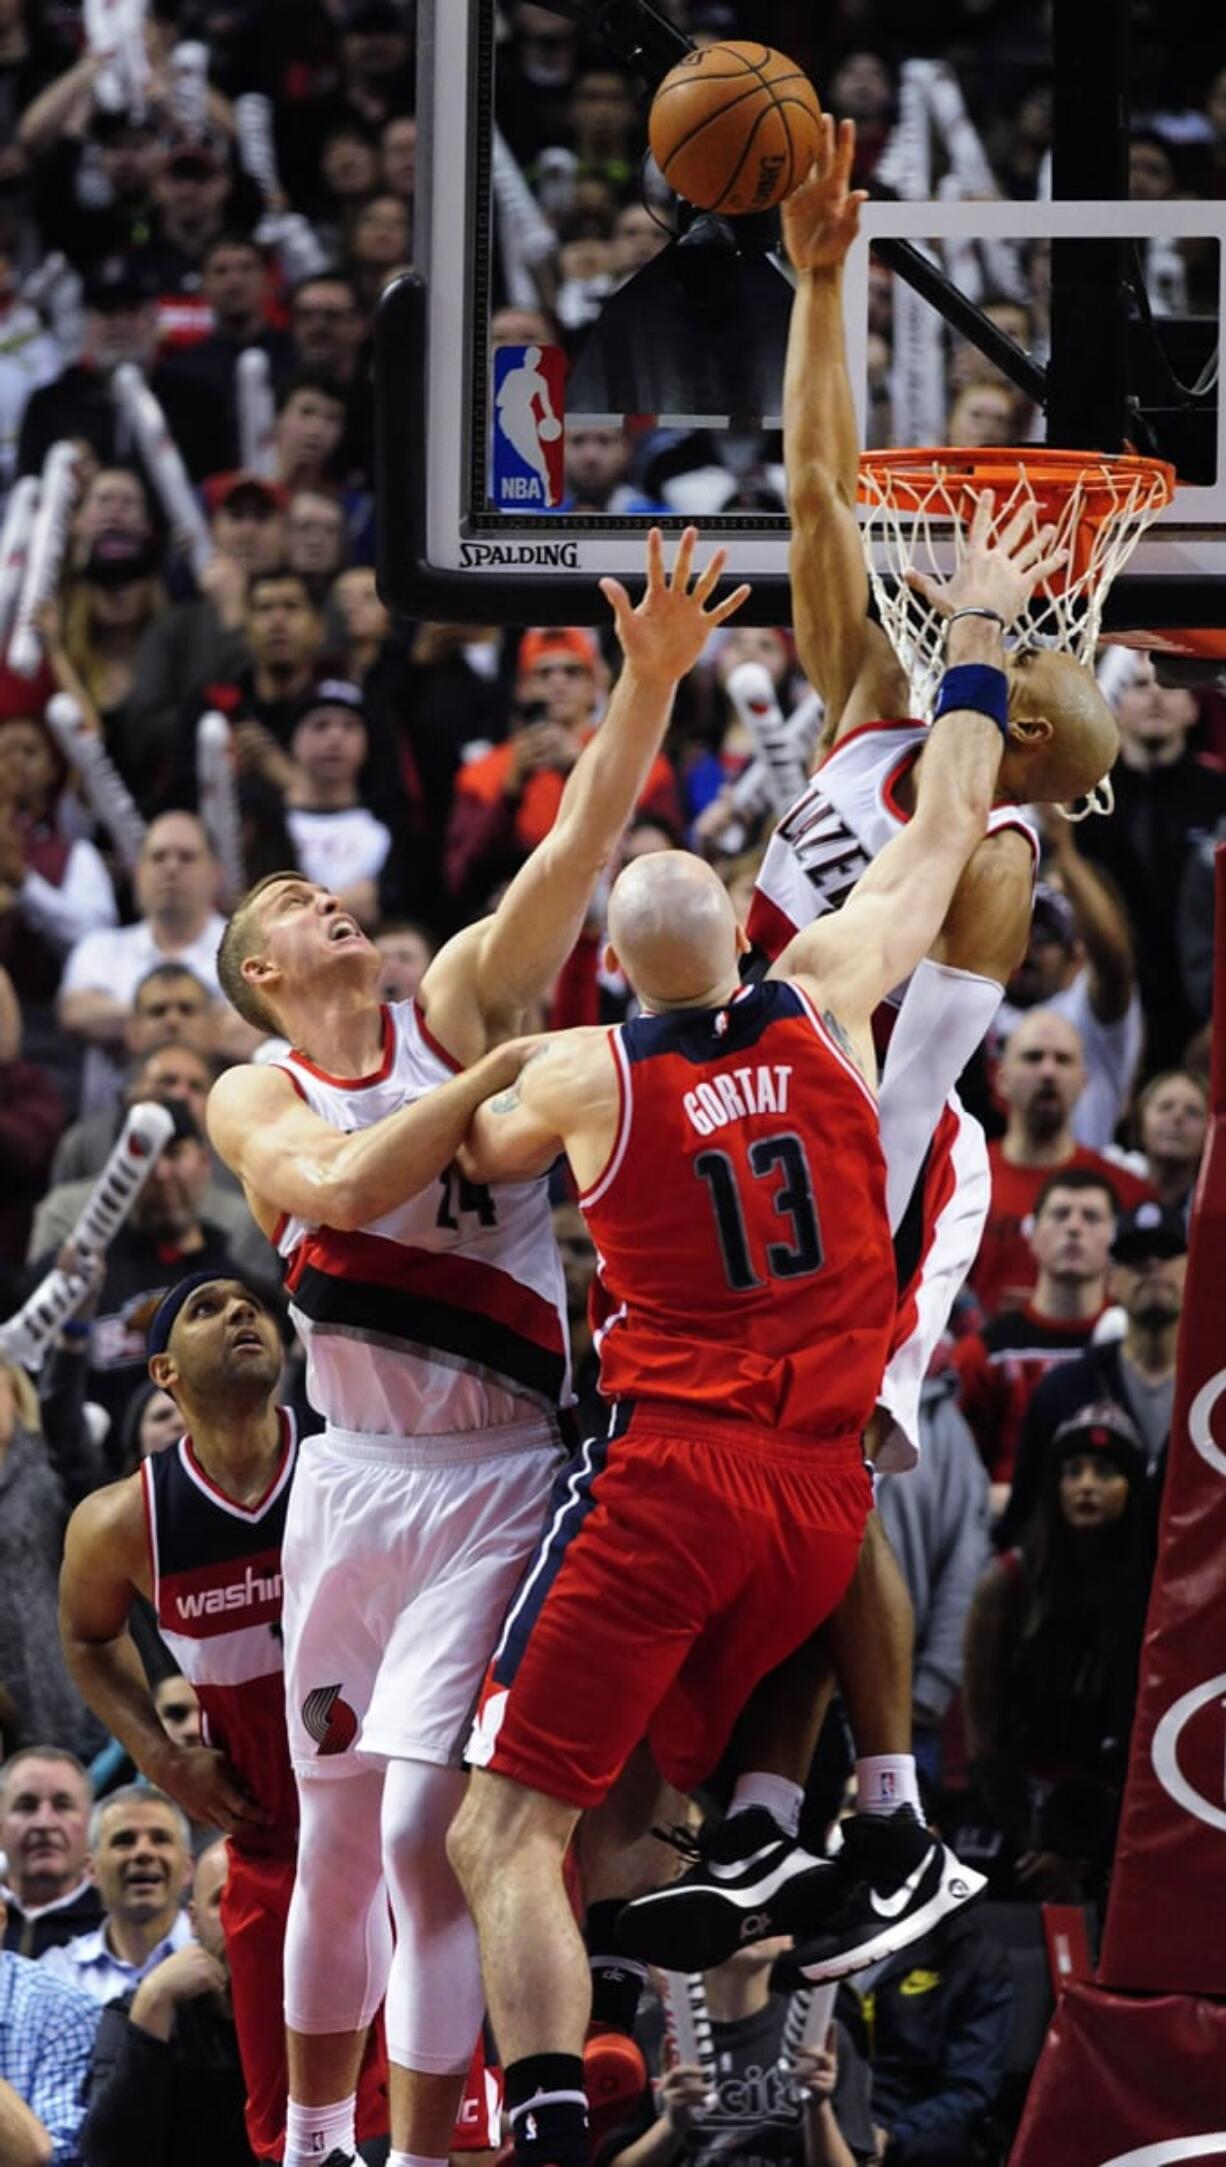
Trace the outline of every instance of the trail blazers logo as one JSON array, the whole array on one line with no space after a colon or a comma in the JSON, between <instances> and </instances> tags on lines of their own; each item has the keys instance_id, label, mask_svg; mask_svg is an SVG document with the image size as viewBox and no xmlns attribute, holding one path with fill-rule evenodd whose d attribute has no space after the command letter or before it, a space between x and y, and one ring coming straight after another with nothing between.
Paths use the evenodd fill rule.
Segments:
<instances>
[{"instance_id":1,"label":"trail blazers logo","mask_svg":"<svg viewBox=\"0 0 1226 2167\"><path fill-rule=\"evenodd\" d=\"M302 1705L302 1720L309 1737L315 1739L320 1757L341 1753L352 1745L358 1730L358 1719L351 1707L340 1697L340 1684L315 1688L308 1693Z\"/></svg>"}]
</instances>

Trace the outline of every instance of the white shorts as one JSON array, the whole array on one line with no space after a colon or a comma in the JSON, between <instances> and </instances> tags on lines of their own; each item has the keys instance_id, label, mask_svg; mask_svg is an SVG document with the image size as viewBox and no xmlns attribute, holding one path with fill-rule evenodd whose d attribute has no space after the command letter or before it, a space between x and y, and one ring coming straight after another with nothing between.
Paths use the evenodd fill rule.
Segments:
<instances>
[{"instance_id":1,"label":"white shorts","mask_svg":"<svg viewBox=\"0 0 1226 2167\"><path fill-rule=\"evenodd\" d=\"M535 1552L561 1449L540 1421L490 1431L406 1441L330 1430L302 1444L288 1510L283 1547L283 1629L290 1755L299 1776L341 1776L361 1772L371 1759L418 1759L438 1766L458 1763L488 1660L525 1566Z\"/></svg>"},{"instance_id":2,"label":"white shorts","mask_svg":"<svg viewBox=\"0 0 1226 2167\"><path fill-rule=\"evenodd\" d=\"M875 1460L880 1472L904 1471L917 1463L920 1445L920 1397L925 1375L979 1247L990 1204L991 1183L986 1141L982 1126L951 1093L936 1130L922 1176L923 1194L918 1201L919 1219L913 1230L918 1253L915 1266L900 1294L899 1318L878 1398L894 1422ZM889 1145L883 1120L883 1140L888 1162Z\"/></svg>"}]
</instances>

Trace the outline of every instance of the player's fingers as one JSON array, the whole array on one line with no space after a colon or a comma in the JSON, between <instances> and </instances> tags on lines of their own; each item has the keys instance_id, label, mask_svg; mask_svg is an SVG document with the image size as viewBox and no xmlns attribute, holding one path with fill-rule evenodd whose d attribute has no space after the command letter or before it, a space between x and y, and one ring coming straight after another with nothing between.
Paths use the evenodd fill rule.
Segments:
<instances>
[{"instance_id":1,"label":"player's fingers","mask_svg":"<svg viewBox=\"0 0 1226 2167\"><path fill-rule=\"evenodd\" d=\"M674 593L686 593L688 586L698 534L696 527L688 526L683 530L679 543L670 585Z\"/></svg>"},{"instance_id":2,"label":"player's fingers","mask_svg":"<svg viewBox=\"0 0 1226 2167\"><path fill-rule=\"evenodd\" d=\"M986 542L991 526L995 503L995 492L985 488L972 498L974 509L970 524L969 541L971 545L978 545Z\"/></svg>"},{"instance_id":3,"label":"player's fingers","mask_svg":"<svg viewBox=\"0 0 1226 2167\"><path fill-rule=\"evenodd\" d=\"M853 119L845 118L838 123L836 152L836 175L845 187L853 167L855 152L855 125Z\"/></svg>"},{"instance_id":4,"label":"player's fingers","mask_svg":"<svg viewBox=\"0 0 1226 2167\"><path fill-rule=\"evenodd\" d=\"M753 591L749 583L742 583L730 596L708 613L709 621L717 626L722 624L739 609Z\"/></svg>"},{"instance_id":5,"label":"player's fingers","mask_svg":"<svg viewBox=\"0 0 1226 2167\"><path fill-rule=\"evenodd\" d=\"M620 628L627 618L633 614L631 602L626 589L619 581L612 577L603 577L599 583L600 590L613 612L616 623Z\"/></svg>"},{"instance_id":6,"label":"player's fingers","mask_svg":"<svg viewBox=\"0 0 1226 2167\"><path fill-rule=\"evenodd\" d=\"M1027 567L1027 572L1036 587L1042 584L1064 567L1068 559L1068 550L1061 549L1050 553L1037 563Z\"/></svg>"},{"instance_id":7,"label":"player's fingers","mask_svg":"<svg viewBox=\"0 0 1226 2167\"><path fill-rule=\"evenodd\" d=\"M693 591L693 599L700 604L705 604L716 585L727 563L728 551L725 546L716 550L709 562L699 575Z\"/></svg>"},{"instance_id":8,"label":"player's fingers","mask_svg":"<svg viewBox=\"0 0 1226 2167\"><path fill-rule=\"evenodd\" d=\"M818 156L815 165L815 177L822 178L826 177L837 154L836 128L833 116L824 110L819 121L818 138Z\"/></svg>"},{"instance_id":9,"label":"player's fingers","mask_svg":"<svg viewBox=\"0 0 1226 2167\"><path fill-rule=\"evenodd\" d=\"M665 574L663 536L661 530L654 526L649 530L647 550L647 583L648 593L652 594L661 590L665 584Z\"/></svg>"},{"instance_id":10,"label":"player's fingers","mask_svg":"<svg viewBox=\"0 0 1226 2167\"><path fill-rule=\"evenodd\" d=\"M997 546L1012 555L1026 542L1034 539L1037 527L1037 506L1032 503L1024 503L1010 519L997 537Z\"/></svg>"},{"instance_id":11,"label":"player's fingers","mask_svg":"<svg viewBox=\"0 0 1226 2167\"><path fill-rule=\"evenodd\" d=\"M906 582L912 590L933 607L944 609L943 591L936 580L915 568L908 568L904 574Z\"/></svg>"},{"instance_id":12,"label":"player's fingers","mask_svg":"<svg viewBox=\"0 0 1226 2167\"><path fill-rule=\"evenodd\" d=\"M1033 561L1052 552L1056 531L1053 525L1047 524L1025 539L1013 552L1015 566L1025 570Z\"/></svg>"}]
</instances>

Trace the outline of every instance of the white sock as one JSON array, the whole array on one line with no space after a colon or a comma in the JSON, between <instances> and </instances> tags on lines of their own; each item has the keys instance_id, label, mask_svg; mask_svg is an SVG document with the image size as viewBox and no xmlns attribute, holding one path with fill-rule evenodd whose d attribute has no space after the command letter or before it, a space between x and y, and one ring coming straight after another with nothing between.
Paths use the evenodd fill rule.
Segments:
<instances>
[{"instance_id":1,"label":"white sock","mask_svg":"<svg viewBox=\"0 0 1226 2167\"><path fill-rule=\"evenodd\" d=\"M447 2167L447 2160L437 2161L428 2156L418 2155L402 2150L391 2150L387 2156L386 2167Z\"/></svg>"},{"instance_id":2,"label":"white sock","mask_svg":"<svg viewBox=\"0 0 1226 2167\"><path fill-rule=\"evenodd\" d=\"M917 1815L922 1815L914 1756L908 1755L879 1755L856 1760L855 1768L857 1808L862 1814L887 1816L903 1805L912 1807Z\"/></svg>"},{"instance_id":3,"label":"white sock","mask_svg":"<svg viewBox=\"0 0 1226 2167\"><path fill-rule=\"evenodd\" d=\"M290 2099L287 2108L284 2167L321 2167L333 2150L338 2149L345 2155L356 2155L355 2124L356 2094L350 2094L348 2098L328 2105L308 2106Z\"/></svg>"},{"instance_id":4,"label":"white sock","mask_svg":"<svg viewBox=\"0 0 1226 2167\"><path fill-rule=\"evenodd\" d=\"M801 1786L783 1777L766 1772L752 1771L738 1777L728 1811L729 1817L757 1806L765 1807L786 1834L795 1837L798 1832L804 1793Z\"/></svg>"}]
</instances>

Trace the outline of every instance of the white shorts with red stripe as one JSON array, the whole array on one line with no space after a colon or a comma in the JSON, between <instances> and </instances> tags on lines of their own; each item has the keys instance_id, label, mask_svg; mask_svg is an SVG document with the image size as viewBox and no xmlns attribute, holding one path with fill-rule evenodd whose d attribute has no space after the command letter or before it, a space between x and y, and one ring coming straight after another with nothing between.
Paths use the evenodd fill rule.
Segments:
<instances>
[{"instance_id":1,"label":"white shorts with red stripe","mask_svg":"<svg viewBox=\"0 0 1226 2167\"><path fill-rule=\"evenodd\" d=\"M373 1759L414 1759L438 1766L458 1763L486 1666L526 1564L535 1551L560 1453L544 1419L479 1432L408 1440L330 1430L303 1443L287 1516L282 1553L286 1710L291 1757L298 1778L356 1774Z\"/></svg>"},{"instance_id":2,"label":"white shorts with red stripe","mask_svg":"<svg viewBox=\"0 0 1226 2167\"><path fill-rule=\"evenodd\" d=\"M950 1093L934 1133L921 1177L921 1189L895 1238L904 1259L910 1249L916 1258L899 1290L898 1320L878 1400L894 1421L874 1464L881 1472L902 1471L915 1465L920 1449L919 1407L923 1381L955 1301L977 1253L988 1212L991 1190L986 1140L980 1123L963 1107L956 1093ZM881 1106L883 1147L889 1162L888 1107L884 1092Z\"/></svg>"}]
</instances>

